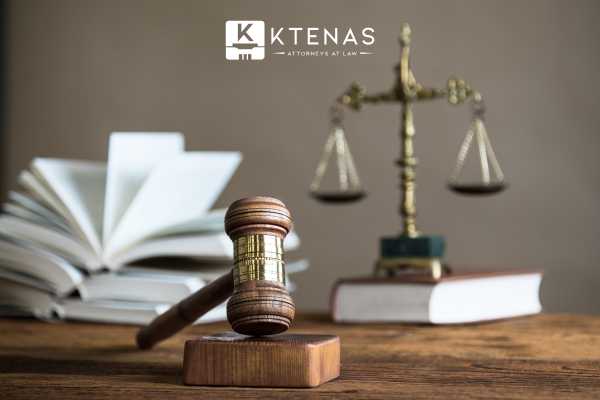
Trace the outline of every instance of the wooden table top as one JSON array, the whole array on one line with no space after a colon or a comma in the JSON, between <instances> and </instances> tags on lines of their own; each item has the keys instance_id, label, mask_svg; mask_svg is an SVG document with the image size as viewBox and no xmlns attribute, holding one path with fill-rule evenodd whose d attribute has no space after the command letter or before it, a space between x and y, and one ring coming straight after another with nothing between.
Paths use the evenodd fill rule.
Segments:
<instances>
[{"instance_id":1,"label":"wooden table top","mask_svg":"<svg viewBox=\"0 0 600 400\"><path fill-rule=\"evenodd\" d=\"M316 398L374 399L385 398L436 399L511 398L526 399L573 398L600 399L600 316L540 315L531 317L477 325L447 326L389 325L334 325L321 315L297 320L291 332L334 334L340 335L342 346L342 370L340 378L315 389L262 389L219 387L188 387L181 384L182 349L185 340L199 334L208 334L228 330L228 324L222 323L192 327L149 351L139 351L134 346L135 327L77 323L47 323L30 320L0 320L0 399L47 399L60 398L145 399L280 398L284 396L289 399Z\"/></svg>"}]
</instances>

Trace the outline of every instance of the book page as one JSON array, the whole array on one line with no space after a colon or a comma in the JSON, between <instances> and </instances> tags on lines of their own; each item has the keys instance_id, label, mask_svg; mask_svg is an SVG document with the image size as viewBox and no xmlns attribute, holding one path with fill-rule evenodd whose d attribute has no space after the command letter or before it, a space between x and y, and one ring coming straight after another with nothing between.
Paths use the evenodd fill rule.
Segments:
<instances>
[{"instance_id":1,"label":"book page","mask_svg":"<svg viewBox=\"0 0 600 400\"><path fill-rule=\"evenodd\" d=\"M86 301L117 299L121 301L135 301L174 304L194 293L205 285L204 281L191 274L187 276L177 275L150 276L146 275L132 275L117 273L107 273L103 274L96 274L83 281L78 288L82 299Z\"/></svg>"},{"instance_id":2,"label":"book page","mask_svg":"<svg viewBox=\"0 0 600 400\"><path fill-rule=\"evenodd\" d=\"M102 163L86 161L39 158L32 160L31 170L47 189L51 190L53 194L68 211L74 222L84 235L92 248L97 254L101 254L101 246L100 241L102 226L102 217L105 188L106 166Z\"/></svg>"},{"instance_id":3,"label":"book page","mask_svg":"<svg viewBox=\"0 0 600 400\"><path fill-rule=\"evenodd\" d=\"M69 262L83 269L92 270L96 270L102 267L98 258L87 246L83 245L68 233L55 228L49 225L45 225L4 214L0 216L0 233L12 238L30 241L51 250L56 254L64 258Z\"/></svg>"},{"instance_id":4,"label":"book page","mask_svg":"<svg viewBox=\"0 0 600 400\"><path fill-rule=\"evenodd\" d=\"M50 319L55 315L61 316L62 310L56 304L51 296L48 292L37 287L33 287L21 282L10 279L6 279L4 275L0 279L0 315L12 316L31 315L37 318L44 319ZM15 312L20 309L22 312ZM13 313L9 312L12 308Z\"/></svg>"},{"instance_id":5,"label":"book page","mask_svg":"<svg viewBox=\"0 0 600 400\"><path fill-rule=\"evenodd\" d=\"M6 240L2 239L0 242L0 267L31 276L46 283L51 287L53 292L59 296L63 296L69 294L83 279L83 274L64 259L28 241L13 239L15 240Z\"/></svg>"},{"instance_id":6,"label":"book page","mask_svg":"<svg viewBox=\"0 0 600 400\"><path fill-rule=\"evenodd\" d=\"M192 257L198 260L217 262L229 262L233 261L233 245L231 240L222 228L220 232L168 236L164 237L153 237L140 242L119 253L110 259L106 266L112 269L117 269L126 264L140 260L157 257ZM299 247L300 240L293 230L284 240L284 246L287 251L293 251Z\"/></svg>"},{"instance_id":7,"label":"book page","mask_svg":"<svg viewBox=\"0 0 600 400\"><path fill-rule=\"evenodd\" d=\"M68 226L71 233L83 243L84 243L93 251L95 251L89 241L85 234L71 213L56 195L53 191L49 189L45 183L28 170L22 170L18 177L18 184L25 190L26 195L14 197L14 200L35 212L40 213L42 208L46 208L64 220ZM29 197L33 202L23 201ZM33 203L38 203L41 207L36 207Z\"/></svg>"},{"instance_id":8,"label":"book page","mask_svg":"<svg viewBox=\"0 0 600 400\"><path fill-rule=\"evenodd\" d=\"M189 152L171 158L162 162L152 171L121 220L109 241L104 254L105 263L110 264L110 259L134 244L157 233L165 230L170 226L179 225L191 220L197 219L206 214L234 173L241 160L241 154L237 152Z\"/></svg>"},{"instance_id":9,"label":"book page","mask_svg":"<svg viewBox=\"0 0 600 400\"><path fill-rule=\"evenodd\" d=\"M155 236L162 236L184 234L206 233L217 232L224 232L224 219L227 209L216 209L210 211L196 219L191 219L183 223L169 226L167 228L156 233Z\"/></svg>"},{"instance_id":10,"label":"book page","mask_svg":"<svg viewBox=\"0 0 600 400\"><path fill-rule=\"evenodd\" d=\"M50 223L58 225L67 228L67 220L62 216L39 203L39 202L23 193L14 191L10 191L8 195L9 201L26 209L32 213L38 215L41 219L46 220Z\"/></svg>"},{"instance_id":11,"label":"book page","mask_svg":"<svg viewBox=\"0 0 600 400\"><path fill-rule=\"evenodd\" d=\"M4 213L18 218L25 221L33 223L40 226L49 227L60 231L64 233L70 234L71 231L67 225L62 222L47 219L18 204L12 202L8 202L3 204L2 208Z\"/></svg>"},{"instance_id":12,"label":"book page","mask_svg":"<svg viewBox=\"0 0 600 400\"><path fill-rule=\"evenodd\" d=\"M170 304L164 304L148 302L135 302L108 300L85 301L70 298L61 300L59 305L66 319L81 320L98 322L149 325L156 317L165 312L170 308ZM208 312L193 324L212 322L226 320L226 311L225 302Z\"/></svg>"},{"instance_id":13,"label":"book page","mask_svg":"<svg viewBox=\"0 0 600 400\"><path fill-rule=\"evenodd\" d=\"M233 247L229 238L224 232L218 233L196 235L172 236L142 241L113 257L105 264L111 269L117 269L126 264L139 260L157 257L201 257L206 260L219 261L225 260L228 261L233 259Z\"/></svg>"},{"instance_id":14,"label":"book page","mask_svg":"<svg viewBox=\"0 0 600 400\"><path fill-rule=\"evenodd\" d=\"M65 319L72 320L78 320L109 323L117 323L146 325L170 308L170 304L164 304L145 302L138 302L111 300L84 301L74 298L62 299L58 305L61 309Z\"/></svg>"},{"instance_id":15,"label":"book page","mask_svg":"<svg viewBox=\"0 0 600 400\"><path fill-rule=\"evenodd\" d=\"M109 141L103 223L103 243L106 244L110 235L132 201L150 172L160 161L184 151L184 137L179 133L122 132L112 132Z\"/></svg>"},{"instance_id":16,"label":"book page","mask_svg":"<svg viewBox=\"0 0 600 400\"><path fill-rule=\"evenodd\" d=\"M28 287L37 289L48 293L52 293L53 289L51 285L47 282L30 275L6 268L0 268L0 294L2 291L2 282L7 281L16 283L24 285Z\"/></svg>"},{"instance_id":17,"label":"book page","mask_svg":"<svg viewBox=\"0 0 600 400\"><path fill-rule=\"evenodd\" d=\"M48 209L61 216L68 222L72 222L73 219L70 213L55 195L47 188L28 170L22 170L18 177L18 184L26 191L28 196L15 197L15 201L39 213L40 209L35 206L31 207L32 203L26 203L23 201L23 197L32 197L43 204L43 207L47 207Z\"/></svg>"}]
</instances>

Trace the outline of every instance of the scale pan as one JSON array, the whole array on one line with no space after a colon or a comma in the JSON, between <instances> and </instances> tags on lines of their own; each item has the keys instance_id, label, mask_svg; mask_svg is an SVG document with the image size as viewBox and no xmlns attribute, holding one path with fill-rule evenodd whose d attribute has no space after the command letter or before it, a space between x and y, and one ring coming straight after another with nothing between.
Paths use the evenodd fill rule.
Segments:
<instances>
[{"instance_id":1,"label":"scale pan","mask_svg":"<svg viewBox=\"0 0 600 400\"><path fill-rule=\"evenodd\" d=\"M448 188L453 191L460 194L476 196L481 195L489 195L501 192L507 188L508 184L504 182L496 182L487 184L483 183L467 183L463 184L452 182L448 183Z\"/></svg>"},{"instance_id":2,"label":"scale pan","mask_svg":"<svg viewBox=\"0 0 600 400\"><path fill-rule=\"evenodd\" d=\"M348 203L357 201L363 198L367 195L366 191L359 190L357 191L331 191L327 192L317 191L311 191L310 193L312 197L322 202L327 203Z\"/></svg>"}]
</instances>

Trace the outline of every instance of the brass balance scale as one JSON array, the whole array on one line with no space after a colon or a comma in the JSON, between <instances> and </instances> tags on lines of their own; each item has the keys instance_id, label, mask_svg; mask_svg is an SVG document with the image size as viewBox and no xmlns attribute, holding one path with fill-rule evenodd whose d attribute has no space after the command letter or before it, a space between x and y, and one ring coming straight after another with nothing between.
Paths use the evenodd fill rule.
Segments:
<instances>
[{"instance_id":1,"label":"brass balance scale","mask_svg":"<svg viewBox=\"0 0 600 400\"><path fill-rule=\"evenodd\" d=\"M400 129L401 155L397 162L401 170L400 178L402 230L399 236L380 238L380 258L376 264L374 273L391 275L408 272L427 272L437 279L450 270L443 265L445 241L443 236L421 234L416 227L415 184L417 159L414 152L414 141L415 131L412 107L415 102L445 98L452 106L470 102L472 106L472 123L459 149L455 166L448 183L448 188L458 194L476 196L497 194L507 188L503 173L497 159L484 125L485 108L481 94L462 79L450 78L443 89L425 87L416 81L410 66L410 51L411 31L408 24L402 24L400 39L400 62L395 68L396 80L392 90L369 95L358 83L352 83L348 90L338 97L331 109L331 130L326 142L310 188L311 195L317 200L328 203L345 203L357 201L365 197L366 193L359 178L343 129L343 114L346 107L357 112L366 104L401 103L401 125ZM474 182L462 177L466 159L475 144L481 173ZM337 160L337 180L335 190L323 190L322 184L328 165L335 156Z\"/></svg>"}]
</instances>

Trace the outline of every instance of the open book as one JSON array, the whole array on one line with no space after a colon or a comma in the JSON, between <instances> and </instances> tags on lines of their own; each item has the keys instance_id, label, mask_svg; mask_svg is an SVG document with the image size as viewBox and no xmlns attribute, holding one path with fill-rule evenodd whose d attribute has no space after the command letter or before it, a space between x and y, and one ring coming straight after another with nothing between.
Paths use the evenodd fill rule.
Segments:
<instances>
[{"instance_id":1,"label":"open book","mask_svg":"<svg viewBox=\"0 0 600 400\"><path fill-rule=\"evenodd\" d=\"M210 209L241 162L241 154L237 152L184 152L184 137L179 133L114 133L110 136L107 162L37 158L18 177L19 189L10 192L0 217L0 281L4 283L0 287L0 307L20 305L31 311L31 304L23 300L32 293L33 309L55 310L54 315L83 319L81 313L88 313L88 320L111 321L110 310L114 311L114 323L139 310L146 310L146 319L197 290L232 266L233 246L224 229L225 209ZM174 271L185 262L176 261L166 268L154 268L142 273L131 264L143 265L155 259L190 260L200 272L182 274ZM288 251L299 247L299 238L291 231L284 243Z\"/></svg>"},{"instance_id":2,"label":"open book","mask_svg":"<svg viewBox=\"0 0 600 400\"><path fill-rule=\"evenodd\" d=\"M227 256L225 243L219 243L219 236L198 242L198 233L222 224L223 211L208 213L209 209L229 180L242 158L238 152L184 152L182 135L177 133L147 134L116 133L111 136L107 163L57 159L37 158L32 161L29 169L20 173L19 182L24 191L10 193L10 203L0 221L0 232L12 237L39 242L60 253L74 263L88 270L94 270L104 267L115 269L137 258L145 258L162 254L190 253L196 249L203 252L207 245L216 257ZM173 243L172 235L187 235L184 242Z\"/></svg>"}]
</instances>

